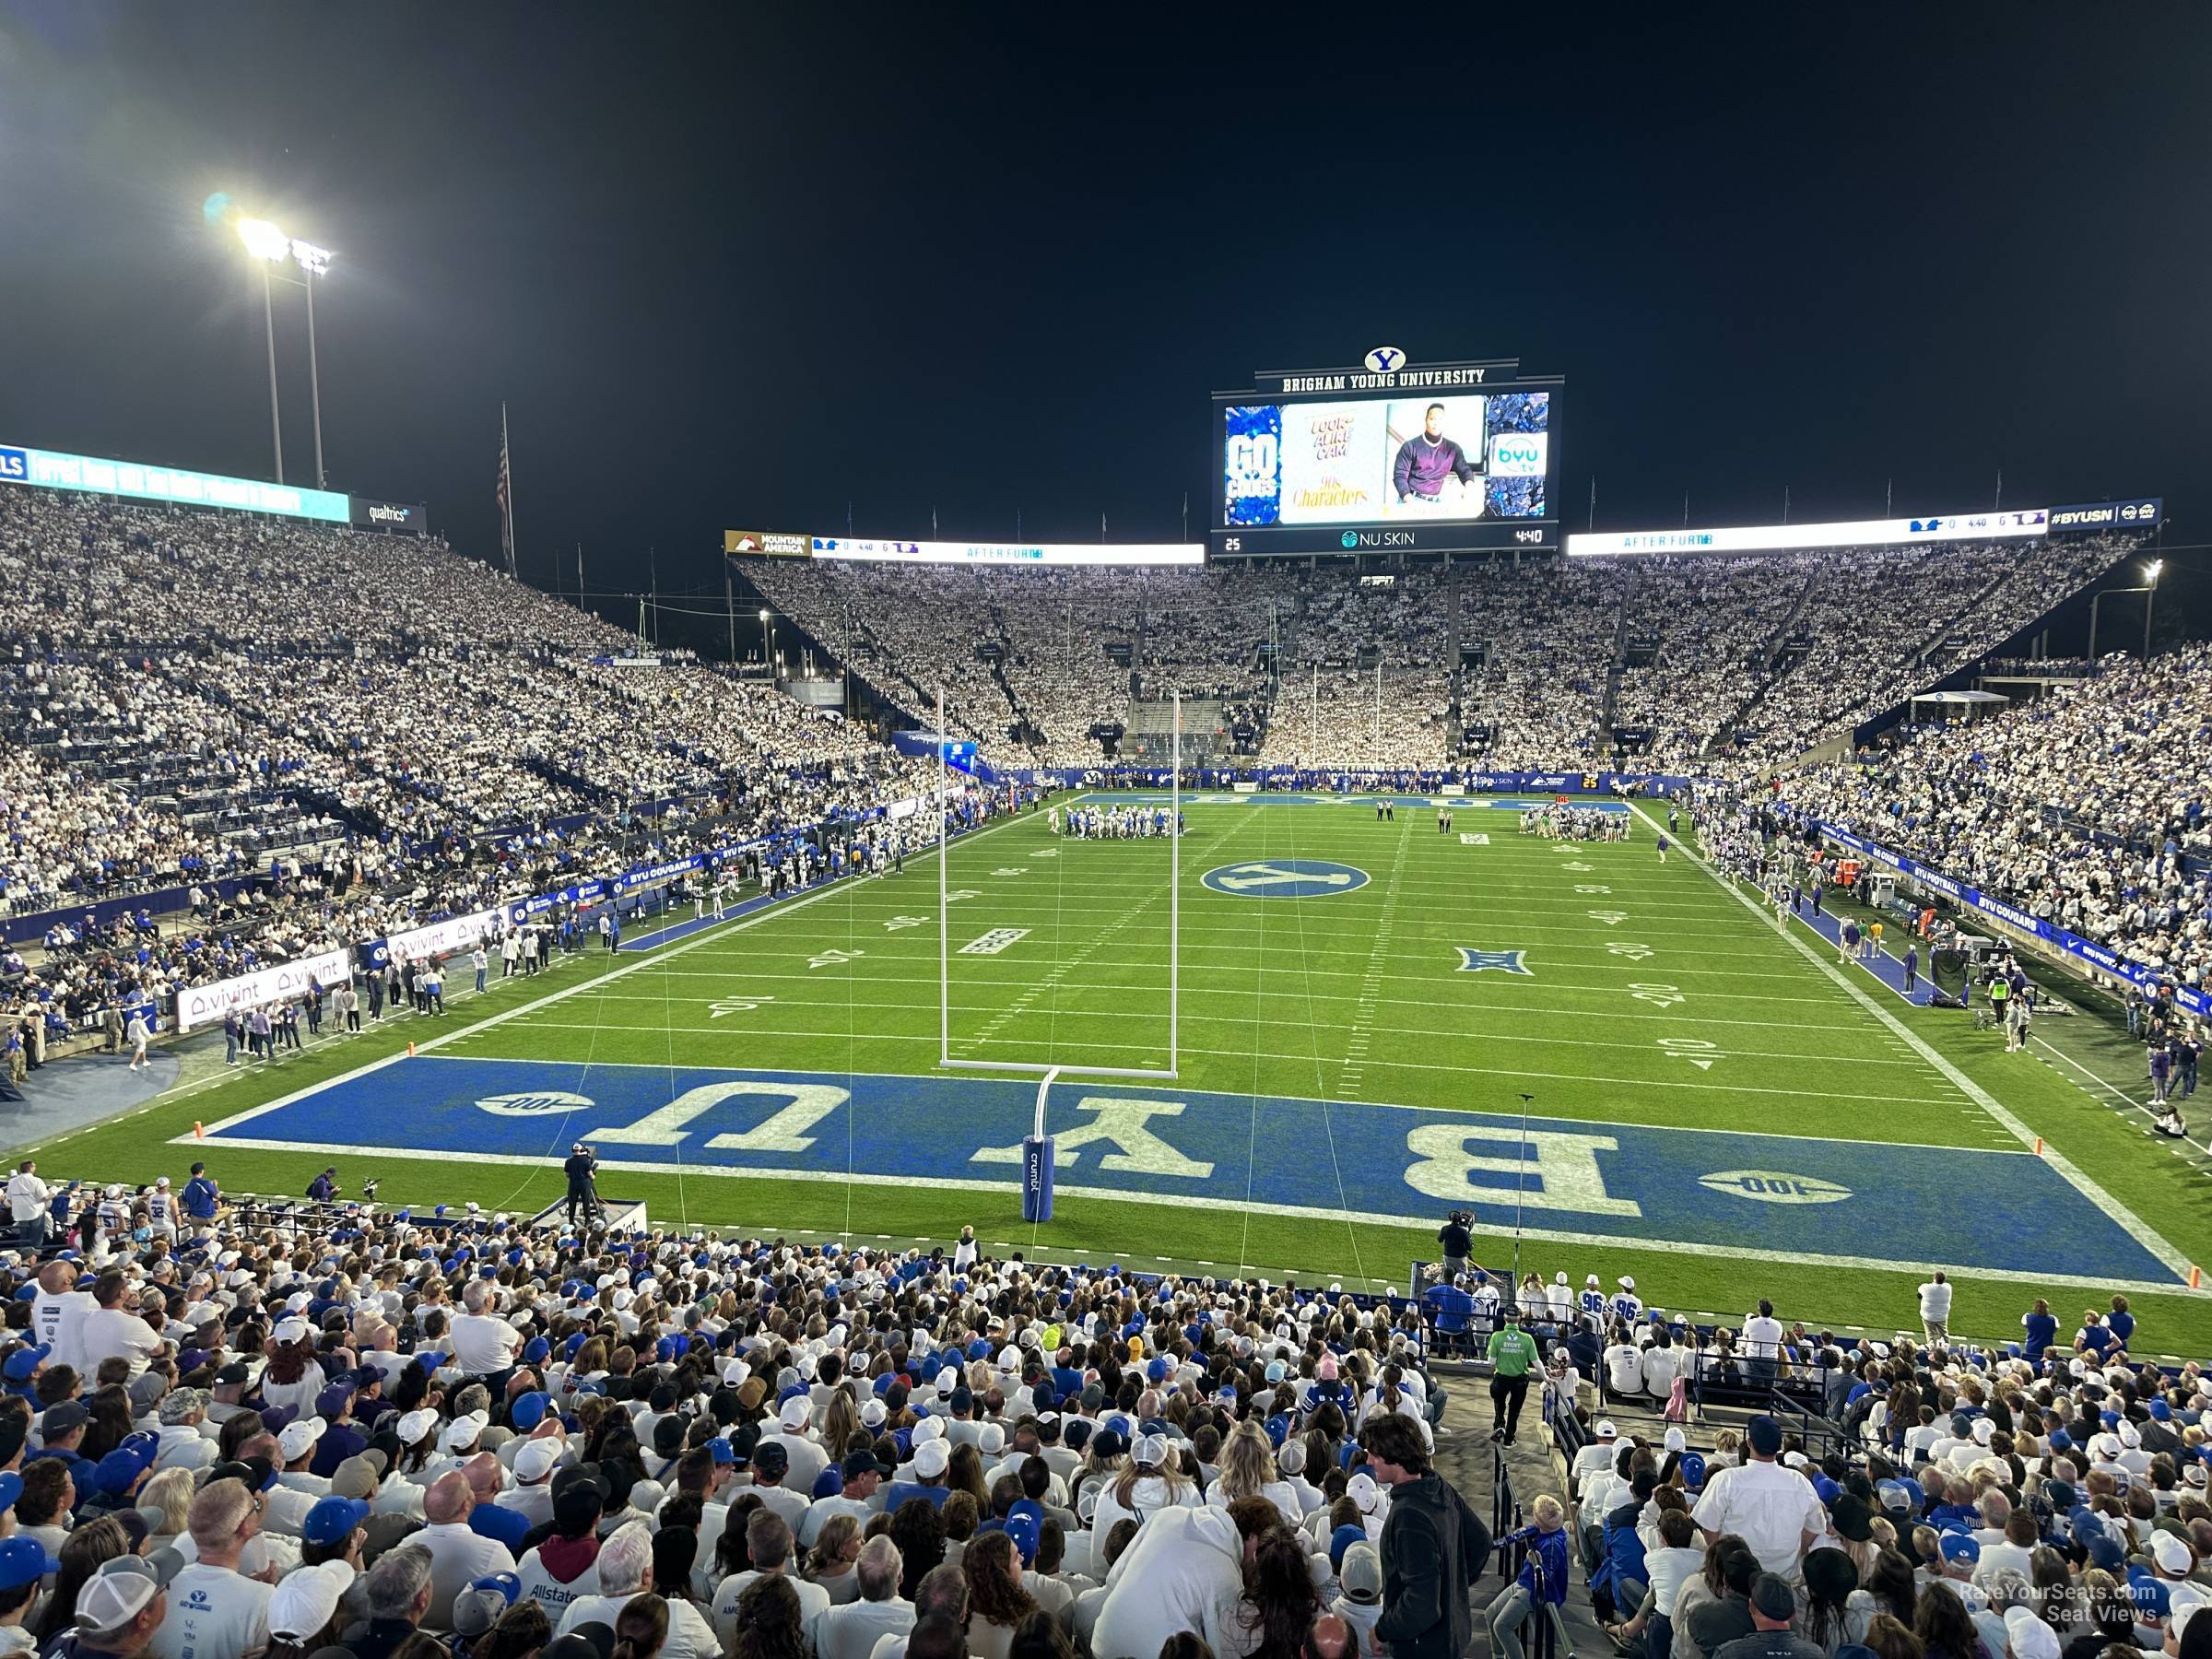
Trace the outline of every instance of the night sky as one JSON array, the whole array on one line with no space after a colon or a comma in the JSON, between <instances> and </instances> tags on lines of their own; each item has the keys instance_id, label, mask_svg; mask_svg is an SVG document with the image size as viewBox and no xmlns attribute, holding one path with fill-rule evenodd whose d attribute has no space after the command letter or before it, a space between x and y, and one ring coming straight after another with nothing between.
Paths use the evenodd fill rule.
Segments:
<instances>
[{"instance_id":1,"label":"night sky","mask_svg":"<svg viewBox=\"0 0 2212 1659\"><path fill-rule=\"evenodd\" d=\"M173 4L9 0L0 10L0 441L266 477L270 443L259 279L234 239L201 216L212 191L339 253L317 304L325 446L333 488L428 503L460 549L491 557L500 399L510 405L524 575L571 586L579 540L595 588L642 586L653 547L663 587L718 582L724 526L841 532L952 535L1053 538L1171 539L1204 531L1210 389L1244 385L1253 369L1347 365L1385 342L1422 362L1504 355L1565 377L1563 504L1579 530L1594 474L1598 528L1707 523L1795 520L1877 515L1890 478L1898 513L1987 507L2001 466L2007 506L2166 494L2171 543L2206 540L2203 384L2212 354L2210 8L1970 6L1598 10L1471 7L1135 9L389 4ZM303 319L297 290L277 290L288 477L312 483Z\"/></svg>"}]
</instances>

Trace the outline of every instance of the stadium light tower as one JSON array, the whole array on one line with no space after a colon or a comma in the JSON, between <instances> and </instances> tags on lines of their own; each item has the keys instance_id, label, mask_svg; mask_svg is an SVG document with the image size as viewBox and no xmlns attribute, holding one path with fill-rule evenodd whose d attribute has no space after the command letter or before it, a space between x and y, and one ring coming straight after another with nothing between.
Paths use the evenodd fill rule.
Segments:
<instances>
[{"instance_id":1,"label":"stadium light tower","mask_svg":"<svg viewBox=\"0 0 2212 1659\"><path fill-rule=\"evenodd\" d=\"M273 314L272 281L275 269L288 263L296 265L301 274L298 283L306 289L311 382L311 406L317 488L326 487L319 403L319 366L316 345L313 295L318 279L326 274L334 256L330 250L290 237L270 221L241 217L235 221L236 231L250 255L261 264L272 410L272 434L276 482L284 481Z\"/></svg>"},{"instance_id":2,"label":"stadium light tower","mask_svg":"<svg viewBox=\"0 0 2212 1659\"><path fill-rule=\"evenodd\" d=\"M2144 627L2143 657L2147 660L2149 653L2155 592L2163 563L2162 559L2148 560L2144 569L2145 581L2141 585L2101 590L2093 596L2088 638L2088 656L2092 667L2097 660L2096 645L2099 623L2099 610L2102 597L2116 594L2143 594L2146 598L2146 612Z\"/></svg>"},{"instance_id":3,"label":"stadium light tower","mask_svg":"<svg viewBox=\"0 0 2212 1659\"><path fill-rule=\"evenodd\" d=\"M772 668L771 657L772 653L770 626L771 612L763 606L758 613L763 634L763 659L764 668Z\"/></svg>"}]
</instances>

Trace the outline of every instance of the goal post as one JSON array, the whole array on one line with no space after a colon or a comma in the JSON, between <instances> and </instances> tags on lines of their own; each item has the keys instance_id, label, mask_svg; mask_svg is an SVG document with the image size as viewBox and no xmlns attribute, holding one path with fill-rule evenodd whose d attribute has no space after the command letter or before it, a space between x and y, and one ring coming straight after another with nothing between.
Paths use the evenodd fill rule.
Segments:
<instances>
[{"instance_id":1,"label":"goal post","mask_svg":"<svg viewBox=\"0 0 2212 1659\"><path fill-rule=\"evenodd\" d=\"M954 1054L950 987L950 863L952 845L947 824L949 806L958 794L946 717L945 689L941 684L936 693L938 891L940 1068L947 1069L1048 1075L1037 1099L1041 1136L1045 1092L1053 1076L1074 1076L1172 1081L1179 1077L1181 788L1181 691L1172 696L1171 777L1168 794L1167 871L1169 923L1167 947L1168 986L1166 1065L1151 1066L1070 1064L1049 1055L1032 1059L994 1059Z\"/></svg>"}]
</instances>

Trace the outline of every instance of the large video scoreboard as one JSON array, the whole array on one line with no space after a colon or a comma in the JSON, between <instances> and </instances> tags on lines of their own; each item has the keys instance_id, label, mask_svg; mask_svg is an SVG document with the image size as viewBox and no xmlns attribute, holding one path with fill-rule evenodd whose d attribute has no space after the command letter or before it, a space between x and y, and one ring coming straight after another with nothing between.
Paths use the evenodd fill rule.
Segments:
<instances>
[{"instance_id":1,"label":"large video scoreboard","mask_svg":"<svg viewBox=\"0 0 2212 1659\"><path fill-rule=\"evenodd\" d=\"M1361 368L1259 373L1253 390L1214 393L1211 437L1214 486L1208 548L1217 557L1554 547L1559 542L1558 466L1560 377L1523 377L1516 359L1414 366L1394 347L1379 347Z\"/></svg>"}]
</instances>

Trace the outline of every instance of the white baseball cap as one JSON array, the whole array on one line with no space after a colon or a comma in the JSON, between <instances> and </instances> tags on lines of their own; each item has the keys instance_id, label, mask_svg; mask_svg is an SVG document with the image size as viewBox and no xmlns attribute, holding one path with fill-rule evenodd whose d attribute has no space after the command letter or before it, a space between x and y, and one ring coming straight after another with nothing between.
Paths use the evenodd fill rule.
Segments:
<instances>
[{"instance_id":1,"label":"white baseball cap","mask_svg":"<svg viewBox=\"0 0 2212 1659\"><path fill-rule=\"evenodd\" d=\"M344 1559L331 1559L316 1565L296 1568L282 1578L267 1604L266 1615L270 1635L302 1642L319 1634L335 1616L341 1600L355 1580L357 1571Z\"/></svg>"},{"instance_id":2,"label":"white baseball cap","mask_svg":"<svg viewBox=\"0 0 2212 1659\"><path fill-rule=\"evenodd\" d=\"M288 1464L306 1455L326 1431L327 1425L320 1416L295 1420L286 1425L277 1436L278 1449L283 1458Z\"/></svg>"},{"instance_id":3,"label":"white baseball cap","mask_svg":"<svg viewBox=\"0 0 2212 1659\"><path fill-rule=\"evenodd\" d=\"M562 1453L559 1442L552 1438L532 1439L523 1444L514 1455L513 1471L518 1480L524 1483L534 1483L544 1479L558 1463Z\"/></svg>"},{"instance_id":4,"label":"white baseball cap","mask_svg":"<svg viewBox=\"0 0 2212 1659\"><path fill-rule=\"evenodd\" d=\"M933 1479L944 1474L949 1463L949 1449L942 1439L923 1441L913 1449L912 1465L916 1474L924 1479Z\"/></svg>"}]
</instances>

